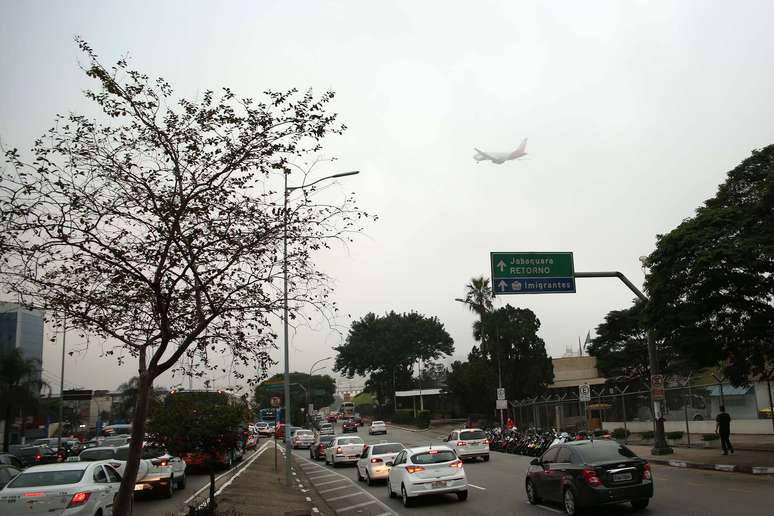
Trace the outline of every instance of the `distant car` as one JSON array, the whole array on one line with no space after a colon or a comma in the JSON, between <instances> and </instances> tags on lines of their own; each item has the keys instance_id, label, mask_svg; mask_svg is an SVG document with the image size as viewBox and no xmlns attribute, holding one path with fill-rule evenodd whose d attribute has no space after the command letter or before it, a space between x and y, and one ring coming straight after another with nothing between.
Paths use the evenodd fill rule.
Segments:
<instances>
[{"instance_id":1,"label":"distant car","mask_svg":"<svg viewBox=\"0 0 774 516\"><path fill-rule=\"evenodd\" d=\"M353 432L357 432L358 430L359 425L357 423L354 419L348 419L343 422L342 427L342 433Z\"/></svg>"},{"instance_id":2,"label":"distant car","mask_svg":"<svg viewBox=\"0 0 774 516\"><path fill-rule=\"evenodd\" d=\"M8 453L0 453L0 465L7 465L12 466L18 469L22 469L24 466L23 462L16 456L12 454Z\"/></svg>"},{"instance_id":3,"label":"distant car","mask_svg":"<svg viewBox=\"0 0 774 516\"><path fill-rule=\"evenodd\" d=\"M131 436L127 434L122 434L114 436L103 438L99 446L106 446L117 447L127 445L131 439Z\"/></svg>"},{"instance_id":4,"label":"distant car","mask_svg":"<svg viewBox=\"0 0 774 516\"><path fill-rule=\"evenodd\" d=\"M0 490L12 479L22 471L21 467L14 466L5 464L0 464Z\"/></svg>"},{"instance_id":5,"label":"distant car","mask_svg":"<svg viewBox=\"0 0 774 516\"><path fill-rule=\"evenodd\" d=\"M326 423L321 423L319 427L319 435L334 435L335 433L335 429L333 424L332 423L324 422Z\"/></svg>"},{"instance_id":6,"label":"distant car","mask_svg":"<svg viewBox=\"0 0 774 516\"><path fill-rule=\"evenodd\" d=\"M336 422L338 418L336 413L331 413L326 417L326 421L331 423L335 423Z\"/></svg>"},{"instance_id":7,"label":"distant car","mask_svg":"<svg viewBox=\"0 0 774 516\"><path fill-rule=\"evenodd\" d=\"M383 434L387 434L387 429L386 425L384 421L373 421L369 428L369 435Z\"/></svg>"},{"instance_id":8,"label":"distant car","mask_svg":"<svg viewBox=\"0 0 774 516\"><path fill-rule=\"evenodd\" d=\"M274 426L268 422L262 421L255 423L256 431L261 435L272 435L274 432Z\"/></svg>"},{"instance_id":9,"label":"distant car","mask_svg":"<svg viewBox=\"0 0 774 516\"><path fill-rule=\"evenodd\" d=\"M401 443L379 443L377 444L367 445L356 464L357 470L357 481L365 480L369 486L373 485L375 480L382 480L388 478L390 468L387 463L393 461L399 452L405 449Z\"/></svg>"},{"instance_id":10,"label":"distant car","mask_svg":"<svg viewBox=\"0 0 774 516\"><path fill-rule=\"evenodd\" d=\"M66 455L77 455L82 450L82 444L77 438L69 437L63 437L61 440L61 446ZM58 437L52 438L43 438L37 439L30 444L34 446L44 445L54 450L58 450L60 441Z\"/></svg>"},{"instance_id":11,"label":"distant car","mask_svg":"<svg viewBox=\"0 0 774 516\"><path fill-rule=\"evenodd\" d=\"M454 451L460 459L468 459L480 457L485 461L489 461L489 443L486 435L481 429L475 428L466 428L452 431L445 440L450 448Z\"/></svg>"},{"instance_id":12,"label":"distant car","mask_svg":"<svg viewBox=\"0 0 774 516\"><path fill-rule=\"evenodd\" d=\"M325 449L325 462L335 467L340 464L345 463L351 464L356 462L362 454L364 447L364 442L360 437L354 436L337 436Z\"/></svg>"},{"instance_id":13,"label":"distant car","mask_svg":"<svg viewBox=\"0 0 774 516\"><path fill-rule=\"evenodd\" d=\"M314 433L310 430L302 429L298 429L291 435L291 443L293 448L308 448L312 446L315 441Z\"/></svg>"},{"instance_id":14,"label":"distant car","mask_svg":"<svg viewBox=\"0 0 774 516\"><path fill-rule=\"evenodd\" d=\"M354 414L351 419L355 421L358 425L359 426L363 426L363 422L361 416L357 414Z\"/></svg>"},{"instance_id":15,"label":"distant car","mask_svg":"<svg viewBox=\"0 0 774 516\"><path fill-rule=\"evenodd\" d=\"M52 449L45 445L37 445L35 446L28 446L19 448L16 455L21 461L24 466L29 466L45 464L50 464L59 462L63 459Z\"/></svg>"},{"instance_id":16,"label":"distant car","mask_svg":"<svg viewBox=\"0 0 774 516\"><path fill-rule=\"evenodd\" d=\"M121 480L120 474L109 465L98 462L72 462L74 463L50 464L30 467L16 476L4 487L0 499L0 514L7 516L27 516L49 514L85 515L92 516L96 514L110 515L117 496Z\"/></svg>"},{"instance_id":17,"label":"distant car","mask_svg":"<svg viewBox=\"0 0 774 516\"><path fill-rule=\"evenodd\" d=\"M114 424L105 426L102 430L102 434L105 436L126 435L131 435L132 431L132 424Z\"/></svg>"},{"instance_id":18,"label":"distant car","mask_svg":"<svg viewBox=\"0 0 774 516\"><path fill-rule=\"evenodd\" d=\"M605 504L630 502L634 510L645 509L653 495L654 488L650 465L624 445L610 440L587 440L572 442L551 447L542 456L531 461L526 474L525 487L529 503L536 504L543 500L562 503L566 514L573 516L581 508Z\"/></svg>"},{"instance_id":19,"label":"distant car","mask_svg":"<svg viewBox=\"0 0 774 516\"><path fill-rule=\"evenodd\" d=\"M325 449L328 444L333 441L334 437L333 435L319 435L315 442L309 447L310 453L310 459L316 460L320 460L324 457L325 453Z\"/></svg>"},{"instance_id":20,"label":"distant car","mask_svg":"<svg viewBox=\"0 0 774 516\"><path fill-rule=\"evenodd\" d=\"M460 501L466 500L468 496L468 485L463 463L451 448L444 446L429 446L412 448L401 451L393 461L386 464L390 467L387 485L388 494L391 499L396 493L400 494L404 506L408 507L412 505L416 497L425 495L455 493Z\"/></svg>"}]
</instances>

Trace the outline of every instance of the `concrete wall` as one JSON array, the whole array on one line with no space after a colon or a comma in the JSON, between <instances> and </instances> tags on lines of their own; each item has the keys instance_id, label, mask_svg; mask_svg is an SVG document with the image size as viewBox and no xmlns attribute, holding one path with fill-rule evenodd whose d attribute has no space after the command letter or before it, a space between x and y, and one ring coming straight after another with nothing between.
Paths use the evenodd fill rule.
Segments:
<instances>
[{"instance_id":1,"label":"concrete wall","mask_svg":"<svg viewBox=\"0 0 774 516\"><path fill-rule=\"evenodd\" d=\"M732 420L731 426L732 434L765 434L774 435L771 419L747 419L745 420ZM714 420L712 421L689 421L689 428L691 433L714 433L716 424ZM636 433L653 430L653 423L649 421L640 421L636 422L627 422L626 428L632 433ZM686 430L685 421L665 421L665 431L669 432ZM604 421L603 428L611 431L616 428L624 428L623 422Z\"/></svg>"}]
</instances>

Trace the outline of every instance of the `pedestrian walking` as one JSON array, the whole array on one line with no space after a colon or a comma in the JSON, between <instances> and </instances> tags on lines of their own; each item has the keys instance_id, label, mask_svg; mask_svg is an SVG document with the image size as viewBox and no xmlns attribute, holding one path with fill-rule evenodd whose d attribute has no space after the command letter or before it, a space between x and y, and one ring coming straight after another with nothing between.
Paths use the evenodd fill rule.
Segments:
<instances>
[{"instance_id":1,"label":"pedestrian walking","mask_svg":"<svg viewBox=\"0 0 774 516\"><path fill-rule=\"evenodd\" d=\"M720 436L723 455L728 455L729 450L733 455L734 451L730 441L730 426L731 418L729 414L725 412L725 406L720 406L720 412L716 418L716 433Z\"/></svg>"}]
</instances>

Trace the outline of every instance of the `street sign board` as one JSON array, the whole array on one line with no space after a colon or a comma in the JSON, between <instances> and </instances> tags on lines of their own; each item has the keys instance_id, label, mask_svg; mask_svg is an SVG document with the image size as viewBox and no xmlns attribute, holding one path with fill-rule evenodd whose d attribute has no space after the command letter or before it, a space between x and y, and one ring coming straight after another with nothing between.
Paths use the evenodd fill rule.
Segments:
<instances>
[{"instance_id":1,"label":"street sign board","mask_svg":"<svg viewBox=\"0 0 774 516\"><path fill-rule=\"evenodd\" d=\"M506 398L505 393L505 389L503 388L497 388L497 399L500 400L505 400Z\"/></svg>"},{"instance_id":2,"label":"street sign board","mask_svg":"<svg viewBox=\"0 0 774 516\"><path fill-rule=\"evenodd\" d=\"M507 410L508 406L507 405L507 400L503 399L499 399L497 400L496 401L496 409L501 410Z\"/></svg>"},{"instance_id":3,"label":"street sign board","mask_svg":"<svg viewBox=\"0 0 774 516\"><path fill-rule=\"evenodd\" d=\"M587 402L591 401L591 392L589 384L580 384L579 387L579 398L581 402Z\"/></svg>"},{"instance_id":4,"label":"street sign board","mask_svg":"<svg viewBox=\"0 0 774 516\"><path fill-rule=\"evenodd\" d=\"M281 401L280 397L276 396L272 396L270 400L271 406L275 408L279 407L281 403Z\"/></svg>"},{"instance_id":5,"label":"street sign board","mask_svg":"<svg viewBox=\"0 0 774 516\"><path fill-rule=\"evenodd\" d=\"M660 375L652 375L651 378L652 400L664 400L665 398L664 376L659 374Z\"/></svg>"},{"instance_id":6,"label":"street sign board","mask_svg":"<svg viewBox=\"0 0 774 516\"><path fill-rule=\"evenodd\" d=\"M573 254L569 252L491 252L490 257L492 288L495 295L512 294L571 293L576 291L575 284Z\"/></svg>"}]
</instances>

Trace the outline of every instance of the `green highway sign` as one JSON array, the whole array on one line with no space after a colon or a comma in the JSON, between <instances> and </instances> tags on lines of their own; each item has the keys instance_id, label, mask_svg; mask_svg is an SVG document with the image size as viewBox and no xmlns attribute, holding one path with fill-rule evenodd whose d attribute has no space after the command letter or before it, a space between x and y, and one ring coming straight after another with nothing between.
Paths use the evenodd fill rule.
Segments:
<instances>
[{"instance_id":1,"label":"green highway sign","mask_svg":"<svg viewBox=\"0 0 774 516\"><path fill-rule=\"evenodd\" d=\"M571 252L491 252L490 257L492 288L495 295L508 294L567 293L575 293L575 284L573 256Z\"/></svg>"}]
</instances>

